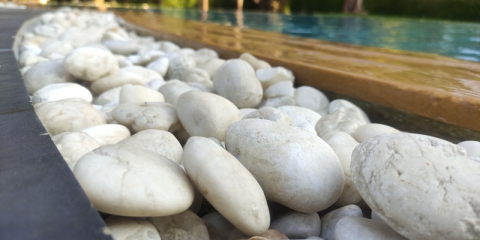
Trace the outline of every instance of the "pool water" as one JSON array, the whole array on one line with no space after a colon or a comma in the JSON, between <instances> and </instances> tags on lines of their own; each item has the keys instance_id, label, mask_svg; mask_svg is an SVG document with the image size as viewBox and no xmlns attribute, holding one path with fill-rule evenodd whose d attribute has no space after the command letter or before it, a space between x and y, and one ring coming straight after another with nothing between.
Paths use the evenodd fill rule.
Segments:
<instances>
[{"instance_id":1,"label":"pool water","mask_svg":"<svg viewBox=\"0 0 480 240\"><path fill-rule=\"evenodd\" d=\"M185 19L196 20L260 30L277 32L291 35L359 45L430 53L442 55L470 61L480 61L480 23L455 22L424 20L390 18L322 15L289 15L270 13L259 13L249 12L237 13L233 11L210 11L206 14L196 10L162 9L161 13Z\"/></svg>"}]
</instances>

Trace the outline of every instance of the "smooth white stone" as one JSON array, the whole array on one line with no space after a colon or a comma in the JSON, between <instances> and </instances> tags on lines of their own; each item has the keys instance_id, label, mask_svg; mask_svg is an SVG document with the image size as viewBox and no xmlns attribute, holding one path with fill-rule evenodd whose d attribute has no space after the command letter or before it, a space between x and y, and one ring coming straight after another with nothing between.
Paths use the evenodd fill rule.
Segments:
<instances>
[{"instance_id":1,"label":"smooth white stone","mask_svg":"<svg viewBox=\"0 0 480 240\"><path fill-rule=\"evenodd\" d=\"M333 101L329 104L328 109L329 113L332 113L336 111L341 108L352 108L359 112L364 119L366 123L370 123L370 121L368 117L364 111L360 108L354 104L346 100L342 99L338 99Z\"/></svg>"},{"instance_id":2,"label":"smooth white stone","mask_svg":"<svg viewBox=\"0 0 480 240\"><path fill-rule=\"evenodd\" d=\"M270 227L271 229L275 229L281 232L291 239L304 239L310 236L316 236L320 235L321 224L319 215L315 212L316 213L303 213L291 211L284 214L278 218L273 221Z\"/></svg>"},{"instance_id":3,"label":"smooth white stone","mask_svg":"<svg viewBox=\"0 0 480 240\"><path fill-rule=\"evenodd\" d=\"M120 92L119 103L131 103L154 102L164 102L165 100L163 96L160 92L150 89L150 88L139 85L135 85L127 84L122 87Z\"/></svg>"},{"instance_id":4,"label":"smooth white stone","mask_svg":"<svg viewBox=\"0 0 480 240\"><path fill-rule=\"evenodd\" d=\"M155 129L175 132L179 127L179 119L177 116L175 107L171 104L160 102L147 102L145 103L123 103L114 108L112 112L112 117L119 123L127 127L135 132L137 132L148 129Z\"/></svg>"},{"instance_id":5,"label":"smooth white stone","mask_svg":"<svg viewBox=\"0 0 480 240\"><path fill-rule=\"evenodd\" d=\"M221 141L224 141L228 127L233 123L241 119L241 113L235 105L226 99L220 96L214 94L197 91L188 91L179 96L177 100L177 114L185 130L192 136L214 137Z\"/></svg>"},{"instance_id":6,"label":"smooth white stone","mask_svg":"<svg viewBox=\"0 0 480 240\"><path fill-rule=\"evenodd\" d=\"M244 117L242 118L245 119L262 119L280 123L290 126L291 126L292 122L292 119L287 114L283 113L278 109L270 107L264 107L252 112Z\"/></svg>"},{"instance_id":7,"label":"smooth white stone","mask_svg":"<svg viewBox=\"0 0 480 240\"><path fill-rule=\"evenodd\" d=\"M193 57L195 60L197 66L213 58L218 58L218 54L213 50L205 48L201 48L203 49L198 49L193 55Z\"/></svg>"},{"instance_id":8,"label":"smooth white stone","mask_svg":"<svg viewBox=\"0 0 480 240\"><path fill-rule=\"evenodd\" d=\"M79 98L83 99L88 102L92 102L93 96L88 89L78 84L74 83L53 83L55 84L50 84L40 89L33 94L32 99L32 104L43 102L48 102L60 100L70 98Z\"/></svg>"},{"instance_id":9,"label":"smooth white stone","mask_svg":"<svg viewBox=\"0 0 480 240\"><path fill-rule=\"evenodd\" d=\"M377 215L379 214L377 214L373 211L371 211L371 219L375 221L382 221L383 223L383 220Z\"/></svg>"},{"instance_id":10,"label":"smooth white stone","mask_svg":"<svg viewBox=\"0 0 480 240\"><path fill-rule=\"evenodd\" d=\"M22 76L24 76L26 73L31 67L32 66L25 66L27 67L22 67L20 71L21 71Z\"/></svg>"},{"instance_id":11,"label":"smooth white stone","mask_svg":"<svg viewBox=\"0 0 480 240\"><path fill-rule=\"evenodd\" d=\"M108 48L103 45L99 43L91 43L81 46L84 47L91 47L100 49L106 51L111 51ZM118 61L118 56L120 55L114 55L117 59Z\"/></svg>"},{"instance_id":12,"label":"smooth white stone","mask_svg":"<svg viewBox=\"0 0 480 240\"><path fill-rule=\"evenodd\" d=\"M336 201L335 206L346 206L344 205L359 203L362 199L362 197L353 183L351 170L350 168L352 152L359 144L353 137L348 134L344 132L339 131L335 131L324 135L322 139L334 150L336 154L339 158L342 165L345 177L345 185L342 193L338 200Z\"/></svg>"},{"instance_id":13,"label":"smooth white stone","mask_svg":"<svg viewBox=\"0 0 480 240\"><path fill-rule=\"evenodd\" d=\"M357 128L363 125L367 124L362 116L360 112L355 109L351 108L341 108L327 115L322 117L317 123L315 127L317 132L318 136L322 137L330 132L337 131L341 131L345 132L349 134L353 134Z\"/></svg>"},{"instance_id":14,"label":"smooth white stone","mask_svg":"<svg viewBox=\"0 0 480 240\"><path fill-rule=\"evenodd\" d=\"M271 98L267 99L262 103L258 106L261 107L272 107L277 108L283 106L295 106L295 101L293 97L289 96L281 96L283 97Z\"/></svg>"},{"instance_id":15,"label":"smooth white stone","mask_svg":"<svg viewBox=\"0 0 480 240\"><path fill-rule=\"evenodd\" d=\"M111 233L114 240L161 240L160 236L158 232L154 226L149 222L145 220L137 218L129 218L125 217L111 216L104 220Z\"/></svg>"},{"instance_id":16,"label":"smooth white stone","mask_svg":"<svg viewBox=\"0 0 480 240\"><path fill-rule=\"evenodd\" d=\"M175 51L180 50L180 47L177 45L171 42L165 41L160 41L161 45L160 50L167 52L171 52Z\"/></svg>"},{"instance_id":17,"label":"smooth white stone","mask_svg":"<svg viewBox=\"0 0 480 240\"><path fill-rule=\"evenodd\" d=\"M258 59L249 53L243 53L239 58L245 61L251 65L254 69L255 71L262 68L271 68L270 64L265 61L261 60Z\"/></svg>"},{"instance_id":18,"label":"smooth white stone","mask_svg":"<svg viewBox=\"0 0 480 240\"><path fill-rule=\"evenodd\" d=\"M32 44L25 43L20 45L20 52L22 52L27 51L32 53L36 55L40 55L42 51L42 48L37 45L33 44Z\"/></svg>"},{"instance_id":19,"label":"smooth white stone","mask_svg":"<svg viewBox=\"0 0 480 240\"><path fill-rule=\"evenodd\" d=\"M178 51L175 51L181 55L187 55L191 57L193 57L194 53L195 55L195 50L191 48L183 48L179 49Z\"/></svg>"},{"instance_id":20,"label":"smooth white stone","mask_svg":"<svg viewBox=\"0 0 480 240\"><path fill-rule=\"evenodd\" d=\"M100 43L100 40L104 31L104 29L95 27L84 29L74 26L68 28L67 29L63 34L58 37L58 40L65 41L63 42L68 42L70 44L75 48L84 46L89 44L96 43Z\"/></svg>"},{"instance_id":21,"label":"smooth white stone","mask_svg":"<svg viewBox=\"0 0 480 240\"><path fill-rule=\"evenodd\" d=\"M137 42L133 41L115 40L107 40L102 42L102 44L108 48L112 53L116 54L125 55L136 54L140 49L140 47Z\"/></svg>"},{"instance_id":22,"label":"smooth white stone","mask_svg":"<svg viewBox=\"0 0 480 240\"><path fill-rule=\"evenodd\" d=\"M25 51L21 53L18 60L21 67L32 66L33 66L41 62L48 61L49 59L42 57L37 54L30 51Z\"/></svg>"},{"instance_id":23,"label":"smooth white stone","mask_svg":"<svg viewBox=\"0 0 480 240\"><path fill-rule=\"evenodd\" d=\"M96 81L107 76L114 74L118 71L119 68L117 59L115 57L112 53L96 48L90 47L82 47L74 50L65 58L64 65L65 69L71 74L77 78L88 81Z\"/></svg>"},{"instance_id":24,"label":"smooth white stone","mask_svg":"<svg viewBox=\"0 0 480 240\"><path fill-rule=\"evenodd\" d=\"M85 128L106 123L105 119L100 111L96 109L89 103L82 99L74 98L65 99L51 102L45 102L34 105L35 111L40 120L46 129L52 136L62 132L73 132L81 130Z\"/></svg>"},{"instance_id":25,"label":"smooth white stone","mask_svg":"<svg viewBox=\"0 0 480 240\"><path fill-rule=\"evenodd\" d=\"M269 88L265 90L264 97L267 98L272 98L286 96L294 97L294 93L295 89L293 87L293 82L286 81L282 81L274 84L269 87Z\"/></svg>"},{"instance_id":26,"label":"smooth white stone","mask_svg":"<svg viewBox=\"0 0 480 240\"><path fill-rule=\"evenodd\" d=\"M118 122L117 121L113 119L112 113L114 108L119 105L117 104L119 103L109 103L111 104L103 105L103 106L100 110L102 113L108 124L118 124Z\"/></svg>"},{"instance_id":27,"label":"smooth white stone","mask_svg":"<svg viewBox=\"0 0 480 240\"><path fill-rule=\"evenodd\" d=\"M322 115L323 116L328 114L329 101L327 97L320 91L314 88L307 86L302 86L296 89L295 88L294 98L297 106L298 106L310 109Z\"/></svg>"},{"instance_id":28,"label":"smooth white stone","mask_svg":"<svg viewBox=\"0 0 480 240\"><path fill-rule=\"evenodd\" d=\"M127 146L138 148L150 151L169 159L173 161L179 165L182 161L183 148L177 139L169 132L161 130L152 129L148 129L137 133L130 137L125 139L118 143L118 145Z\"/></svg>"},{"instance_id":29,"label":"smooth white stone","mask_svg":"<svg viewBox=\"0 0 480 240\"><path fill-rule=\"evenodd\" d=\"M233 154L255 177L264 191L267 199L281 204L300 212L311 213L320 211L332 205L338 198L343 190L344 182L344 176L342 167L338 158L332 149L321 139L314 134L303 130L267 120L253 119L246 119L232 124L227 132L226 143L227 150Z\"/></svg>"},{"instance_id":30,"label":"smooth white stone","mask_svg":"<svg viewBox=\"0 0 480 240\"><path fill-rule=\"evenodd\" d=\"M143 50L141 49L136 56L138 56L138 61L131 61L136 65L138 65L145 66L157 60L162 57L165 53L165 52L158 50ZM132 55L130 56L134 56L136 55Z\"/></svg>"},{"instance_id":31,"label":"smooth white stone","mask_svg":"<svg viewBox=\"0 0 480 240\"><path fill-rule=\"evenodd\" d=\"M51 22L54 18L54 14L50 12L46 12L48 13L45 13L40 16L41 20L41 21L44 25L50 23L50 20Z\"/></svg>"},{"instance_id":32,"label":"smooth white stone","mask_svg":"<svg viewBox=\"0 0 480 240\"><path fill-rule=\"evenodd\" d=\"M204 62L199 65L197 65L197 67L206 71L209 75L209 76L213 77L221 66L226 62L225 60L217 58L212 58Z\"/></svg>"},{"instance_id":33,"label":"smooth white stone","mask_svg":"<svg viewBox=\"0 0 480 240\"><path fill-rule=\"evenodd\" d=\"M54 23L46 25L42 25L34 27L33 32L38 35L47 37L56 38L62 33L66 30L64 28L62 25Z\"/></svg>"},{"instance_id":34,"label":"smooth white stone","mask_svg":"<svg viewBox=\"0 0 480 240\"><path fill-rule=\"evenodd\" d=\"M145 68L140 66L134 66L130 67L127 67L120 70L119 72L132 72L140 75L144 77L150 81L151 80L158 79L162 79L163 81L163 77L161 75L154 71L150 69Z\"/></svg>"},{"instance_id":35,"label":"smooth white stone","mask_svg":"<svg viewBox=\"0 0 480 240\"><path fill-rule=\"evenodd\" d=\"M175 106L177 105L177 100L179 96L186 92L194 90L194 88L186 83L178 80L170 80L165 83L162 87L160 87L159 91L165 98L165 102L169 103Z\"/></svg>"},{"instance_id":36,"label":"smooth white stone","mask_svg":"<svg viewBox=\"0 0 480 240\"><path fill-rule=\"evenodd\" d=\"M274 107L289 106L293 106L296 104L294 98L294 92L293 83L288 81L279 82L274 84L267 89L264 94L264 98L263 102L258 106L265 107Z\"/></svg>"},{"instance_id":37,"label":"smooth white stone","mask_svg":"<svg viewBox=\"0 0 480 240\"><path fill-rule=\"evenodd\" d=\"M69 74L63 66L63 62L60 58L56 60L51 60L42 62L37 64L33 66L25 73L24 78L24 82L27 89L30 94L33 94L42 88L48 85L56 83L62 83L71 82L75 80L73 76Z\"/></svg>"},{"instance_id":38,"label":"smooth white stone","mask_svg":"<svg viewBox=\"0 0 480 240\"><path fill-rule=\"evenodd\" d=\"M196 66L195 61L192 57L185 55L182 55L170 60L167 74L167 78L170 79L183 79L183 75L186 69L190 68L194 68Z\"/></svg>"},{"instance_id":39,"label":"smooth white stone","mask_svg":"<svg viewBox=\"0 0 480 240\"><path fill-rule=\"evenodd\" d=\"M410 239L476 239L480 234L480 228L476 227L480 222L479 207L480 209L480 191L475 183L480 182L480 164L469 159L464 148L440 139L423 135L403 133L381 135L359 145L353 152L351 167L354 182L365 201L383 220L397 232Z\"/></svg>"},{"instance_id":40,"label":"smooth white stone","mask_svg":"<svg viewBox=\"0 0 480 240\"><path fill-rule=\"evenodd\" d=\"M116 145L108 145L96 149L82 157L77 163L74 170L74 175L93 204L99 211L120 216L135 216L139 217L154 216L168 216L185 211L192 203L194 194L192 185L184 171L174 162L160 155L141 149Z\"/></svg>"},{"instance_id":41,"label":"smooth white stone","mask_svg":"<svg viewBox=\"0 0 480 240\"><path fill-rule=\"evenodd\" d=\"M26 44L30 44L38 46L44 42L48 41L49 40L53 40L54 38L47 37L41 36L36 35L31 33L29 35L28 33L24 35L23 41L21 45L21 46Z\"/></svg>"},{"instance_id":42,"label":"smooth white stone","mask_svg":"<svg viewBox=\"0 0 480 240\"><path fill-rule=\"evenodd\" d=\"M209 236L208 231L202 219L195 214L191 211L187 210L179 214L167 217L163 217L149 218L148 221L152 222L160 234L162 240L209 240Z\"/></svg>"},{"instance_id":43,"label":"smooth white stone","mask_svg":"<svg viewBox=\"0 0 480 240\"><path fill-rule=\"evenodd\" d=\"M242 114L242 118L243 118L247 115L253 112L257 111L257 109L253 108L243 108L239 109Z\"/></svg>"},{"instance_id":44,"label":"smooth white stone","mask_svg":"<svg viewBox=\"0 0 480 240\"><path fill-rule=\"evenodd\" d=\"M352 136L356 141L360 143L365 142L376 136L384 134L395 133L396 133L400 132L396 129L386 125L373 123L368 123L364 125L359 127L358 127L352 135Z\"/></svg>"},{"instance_id":45,"label":"smooth white stone","mask_svg":"<svg viewBox=\"0 0 480 240\"><path fill-rule=\"evenodd\" d=\"M202 218L203 221L207 229L209 235L209 239L212 240L221 240L221 239L218 232L214 226L208 221Z\"/></svg>"},{"instance_id":46,"label":"smooth white stone","mask_svg":"<svg viewBox=\"0 0 480 240\"><path fill-rule=\"evenodd\" d=\"M169 61L170 62L174 59L182 55L183 54L179 54L181 53L177 51L175 52L167 52L159 58L167 58ZM168 70L167 73L168 75Z\"/></svg>"},{"instance_id":47,"label":"smooth white stone","mask_svg":"<svg viewBox=\"0 0 480 240\"><path fill-rule=\"evenodd\" d=\"M91 86L91 90L95 93L99 94L114 88L121 87L126 84L143 85L149 82L149 80L143 76L137 73L129 71L122 71L127 68L123 68L117 73L106 77L94 82Z\"/></svg>"},{"instance_id":48,"label":"smooth white stone","mask_svg":"<svg viewBox=\"0 0 480 240\"><path fill-rule=\"evenodd\" d=\"M334 210L321 217L321 232L320 237L326 240L335 240L335 226L340 219L344 217L349 216L362 217L363 215L362 210L356 205L347 205L340 208Z\"/></svg>"},{"instance_id":49,"label":"smooth white stone","mask_svg":"<svg viewBox=\"0 0 480 240\"><path fill-rule=\"evenodd\" d=\"M470 157L480 157L480 142L478 141L464 141L459 143L456 145L463 147L467 151L467 155Z\"/></svg>"},{"instance_id":50,"label":"smooth white stone","mask_svg":"<svg viewBox=\"0 0 480 240\"><path fill-rule=\"evenodd\" d=\"M289 81L293 83L295 78L292 73L291 71L282 67L276 67L272 68L265 68L259 69L255 72L262 85L263 89L267 89L274 84L283 81Z\"/></svg>"},{"instance_id":51,"label":"smooth white stone","mask_svg":"<svg viewBox=\"0 0 480 240\"><path fill-rule=\"evenodd\" d=\"M156 91L158 91L162 85L163 86L166 82L162 79L154 79L156 80L151 80L145 84L144 85L144 86Z\"/></svg>"},{"instance_id":52,"label":"smooth white stone","mask_svg":"<svg viewBox=\"0 0 480 240\"><path fill-rule=\"evenodd\" d=\"M52 137L52 140L72 171L80 158L87 153L101 146L95 139L94 139L87 134L82 132L63 132Z\"/></svg>"},{"instance_id":53,"label":"smooth white stone","mask_svg":"<svg viewBox=\"0 0 480 240\"><path fill-rule=\"evenodd\" d=\"M214 93L213 84L211 81L210 82L203 84L204 83L191 82L187 82L187 84L197 90L204 91L202 92Z\"/></svg>"},{"instance_id":54,"label":"smooth white stone","mask_svg":"<svg viewBox=\"0 0 480 240\"><path fill-rule=\"evenodd\" d=\"M291 126L298 127L316 134L315 126L318 121L322 116L316 112L307 108L300 107L296 106L282 106L278 108L280 112L285 114L289 116L290 117L292 121Z\"/></svg>"},{"instance_id":55,"label":"smooth white stone","mask_svg":"<svg viewBox=\"0 0 480 240\"><path fill-rule=\"evenodd\" d=\"M110 30L106 31L102 37L101 41L114 40L125 40L129 39L128 33L124 29L120 27L115 27L117 28L108 29Z\"/></svg>"},{"instance_id":56,"label":"smooth white stone","mask_svg":"<svg viewBox=\"0 0 480 240\"><path fill-rule=\"evenodd\" d=\"M226 98L236 105L239 108L245 108L254 107L259 104L262 98L263 94L262 86L255 74L254 69L245 61L238 59L232 59L234 60L229 60L221 66L213 77L213 86L216 92L221 96Z\"/></svg>"},{"instance_id":57,"label":"smooth white stone","mask_svg":"<svg viewBox=\"0 0 480 240\"><path fill-rule=\"evenodd\" d=\"M93 102L95 104L101 105L105 105L115 103L113 104L118 104L119 102L121 87L116 87L118 88L115 88L105 91L96 98Z\"/></svg>"},{"instance_id":58,"label":"smooth white stone","mask_svg":"<svg viewBox=\"0 0 480 240\"><path fill-rule=\"evenodd\" d=\"M59 41L55 41L48 43L45 47L44 46L40 55L43 57L51 59L55 59L62 58L62 59L70 53L70 52L74 50L73 46L67 42Z\"/></svg>"},{"instance_id":59,"label":"smooth white stone","mask_svg":"<svg viewBox=\"0 0 480 240\"><path fill-rule=\"evenodd\" d=\"M189 82L205 84L212 84L212 82L210 79L210 77L206 71L202 69L196 68L187 68L189 69L185 69L181 79L180 80L185 82Z\"/></svg>"},{"instance_id":60,"label":"smooth white stone","mask_svg":"<svg viewBox=\"0 0 480 240\"><path fill-rule=\"evenodd\" d=\"M227 151L208 138L198 137L191 137L184 146L183 161L187 174L200 192L230 223L247 235L253 235L260 234L268 229L270 222L270 216L265 196L259 184L248 170L233 156Z\"/></svg>"},{"instance_id":61,"label":"smooth white stone","mask_svg":"<svg viewBox=\"0 0 480 240\"><path fill-rule=\"evenodd\" d=\"M359 217L354 217L348 216L341 219L338 222L335 227L335 240L356 240L360 238L362 239L377 240L383 240L387 239L392 240L408 240L393 230L387 225L382 222L374 221L365 218Z\"/></svg>"},{"instance_id":62,"label":"smooth white stone","mask_svg":"<svg viewBox=\"0 0 480 240\"><path fill-rule=\"evenodd\" d=\"M164 57L160 57L159 59L150 63L146 68L152 70L156 72L163 77L165 77L167 73L169 66L169 59Z\"/></svg>"},{"instance_id":63,"label":"smooth white stone","mask_svg":"<svg viewBox=\"0 0 480 240\"><path fill-rule=\"evenodd\" d=\"M117 58L119 65L120 68L124 68L134 66L134 64L126 57L122 55L115 55L116 59Z\"/></svg>"},{"instance_id":64,"label":"smooth white stone","mask_svg":"<svg viewBox=\"0 0 480 240\"><path fill-rule=\"evenodd\" d=\"M98 125L80 130L87 134L97 141L101 146L115 144L129 137L130 137L130 131L125 127L121 125L117 124L105 124L101 125Z\"/></svg>"},{"instance_id":65,"label":"smooth white stone","mask_svg":"<svg viewBox=\"0 0 480 240\"><path fill-rule=\"evenodd\" d=\"M235 227L225 218L219 213L217 212L212 212L203 216L202 219L209 222L216 230L219 236L219 239L226 239L229 233L235 229Z\"/></svg>"}]
</instances>

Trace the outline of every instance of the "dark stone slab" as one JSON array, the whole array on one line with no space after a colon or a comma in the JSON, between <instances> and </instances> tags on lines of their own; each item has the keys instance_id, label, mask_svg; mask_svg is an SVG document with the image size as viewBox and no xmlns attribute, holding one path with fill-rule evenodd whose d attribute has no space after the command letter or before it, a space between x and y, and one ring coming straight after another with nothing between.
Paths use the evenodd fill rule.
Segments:
<instances>
[{"instance_id":1,"label":"dark stone slab","mask_svg":"<svg viewBox=\"0 0 480 240\"><path fill-rule=\"evenodd\" d=\"M0 115L0 182L0 239L79 239L112 239L103 232L105 226L98 213L91 205L70 170L43 127L33 110Z\"/></svg>"},{"instance_id":2,"label":"dark stone slab","mask_svg":"<svg viewBox=\"0 0 480 240\"><path fill-rule=\"evenodd\" d=\"M19 70L18 64L16 59L12 50L4 50L0 52L0 74L0 96L0 114L7 113L22 111L32 109L32 107L28 93L25 86L23 82L23 78Z\"/></svg>"},{"instance_id":3,"label":"dark stone slab","mask_svg":"<svg viewBox=\"0 0 480 240\"><path fill-rule=\"evenodd\" d=\"M105 224L98 213L93 207L60 154L36 115L32 106L12 49L14 41L13 37L23 22L43 12L39 10L0 10L0 238L5 240L28 239L48 240L57 239L82 240L112 240L111 236L105 234Z\"/></svg>"}]
</instances>

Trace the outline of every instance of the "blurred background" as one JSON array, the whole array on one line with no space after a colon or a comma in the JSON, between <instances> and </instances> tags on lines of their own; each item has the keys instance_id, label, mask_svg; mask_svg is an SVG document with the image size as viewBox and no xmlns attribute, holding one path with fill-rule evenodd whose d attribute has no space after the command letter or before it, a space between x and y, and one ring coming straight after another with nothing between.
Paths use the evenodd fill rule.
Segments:
<instances>
[{"instance_id":1,"label":"blurred background","mask_svg":"<svg viewBox=\"0 0 480 240\"><path fill-rule=\"evenodd\" d=\"M12 2L25 4L28 3L33 4L37 3L53 5L67 5L71 4L86 5L100 5L104 4L108 7L155 9L160 8L170 8L191 9L198 8L206 11L210 9L215 10L232 10L240 8L249 11L265 11L283 13L302 13L306 14L319 13L349 13L375 15L382 15L403 17L426 18L449 20L474 21L480 22L480 0L95 0L95 2L91 2L79 0L17 0Z\"/></svg>"},{"instance_id":2,"label":"blurred background","mask_svg":"<svg viewBox=\"0 0 480 240\"><path fill-rule=\"evenodd\" d=\"M480 62L480 0L318 0L92 0L10 0L18 4L24 4L30 7L53 6L51 7L70 6L116 10L149 11L188 20L202 21L221 25L275 32L298 37L313 38L325 41L396 50L402 50L437 54L464 60Z\"/></svg>"}]
</instances>

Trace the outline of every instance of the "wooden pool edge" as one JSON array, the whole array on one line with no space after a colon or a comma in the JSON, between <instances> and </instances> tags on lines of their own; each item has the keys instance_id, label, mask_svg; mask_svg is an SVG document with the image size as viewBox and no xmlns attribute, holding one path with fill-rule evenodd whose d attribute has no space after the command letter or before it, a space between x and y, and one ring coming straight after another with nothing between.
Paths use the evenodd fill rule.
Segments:
<instances>
[{"instance_id":1,"label":"wooden pool edge","mask_svg":"<svg viewBox=\"0 0 480 240\"><path fill-rule=\"evenodd\" d=\"M346 98L366 108L365 111L370 115L383 117L371 119L375 122L387 124L407 132L415 132L434 136L454 142L469 140L480 140L480 98L468 97L458 97L445 91L438 91L420 86L402 85L380 81L372 78L355 76L346 72L323 68L319 66L310 66L305 63L291 62L287 60L250 52L257 57L268 62L273 66L282 66L292 71L295 75L297 84L311 86L326 92L331 99ZM137 22L130 22L128 16L123 12L115 12L123 27L137 32L143 35L149 35L159 39L171 41L183 47L188 47L196 49L203 48L209 48L217 51L222 58L238 58L240 54L249 50L221 46L204 42L199 39L193 39L169 32L155 30ZM380 109L386 110L395 117L386 116ZM418 56L427 56L431 54L419 53ZM408 119L415 121L405 124ZM416 52L411 54L415 56Z\"/></svg>"}]
</instances>

